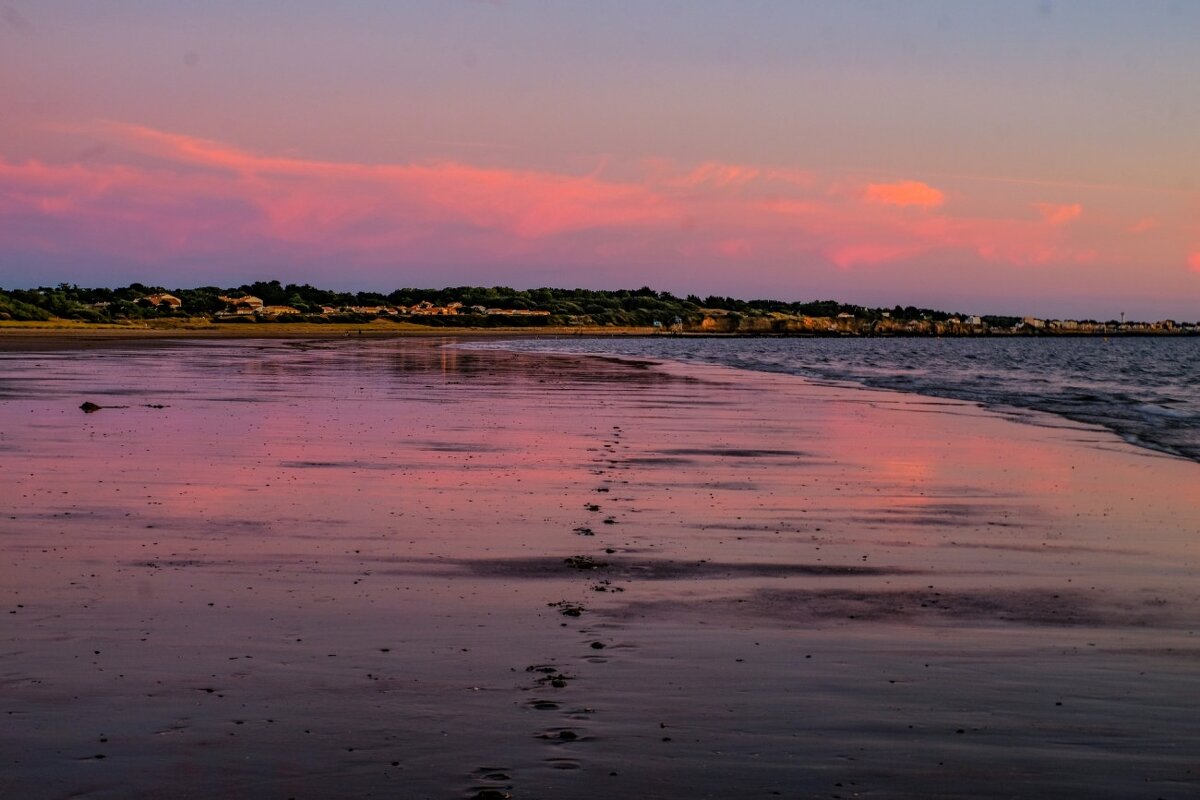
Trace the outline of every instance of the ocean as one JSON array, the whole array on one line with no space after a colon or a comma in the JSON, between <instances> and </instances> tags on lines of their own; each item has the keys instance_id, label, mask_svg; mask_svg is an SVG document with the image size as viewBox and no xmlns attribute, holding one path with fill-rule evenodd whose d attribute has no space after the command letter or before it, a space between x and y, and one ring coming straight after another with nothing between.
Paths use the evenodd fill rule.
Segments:
<instances>
[{"instance_id":1,"label":"ocean","mask_svg":"<svg viewBox=\"0 0 1200 800\"><path fill-rule=\"evenodd\" d=\"M648 338L596 337L530 339L466 345L535 352L586 353L714 364L751 370L792 374L826 382L847 383L969 401L1018 417L1023 409L1047 412L1109 429L1133 444L1200 462L1200 340L1196 338L1032 338L702 338L661 336Z\"/></svg>"}]
</instances>

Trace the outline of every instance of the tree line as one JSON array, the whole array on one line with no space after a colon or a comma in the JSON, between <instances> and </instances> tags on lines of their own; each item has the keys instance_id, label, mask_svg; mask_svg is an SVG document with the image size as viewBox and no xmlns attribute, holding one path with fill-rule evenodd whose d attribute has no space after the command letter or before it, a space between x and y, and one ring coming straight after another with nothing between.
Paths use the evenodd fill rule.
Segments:
<instances>
[{"instance_id":1,"label":"tree line","mask_svg":"<svg viewBox=\"0 0 1200 800\"><path fill-rule=\"evenodd\" d=\"M891 308L872 308L829 300L794 302L766 299L746 300L718 295L680 297L646 287L630 290L606 290L543 288L520 290L503 286L485 287L465 286L436 289L402 288L385 294L377 292L343 292L274 280L253 282L234 287L167 288L136 283L117 288L87 288L69 284L23 290L0 290L0 319L36 321L57 318L96 322L117 322L168 317L212 316L227 307L221 297L256 296L268 305L289 306L298 310L304 319L321 315L323 307L413 306L423 301L442 306L460 302L466 315L473 307L544 311L551 316L539 318L541 324L572 324L648 326L657 321L670 326L676 319L693 324L712 311L748 316L764 316L777 313L799 316L836 318L840 314L849 314L864 322L882 319L944 321L956 315L941 310L898 305ZM160 293L172 294L183 302L181 308L152 304L147 298ZM466 319L428 317L419 320L431 325L470 324ZM1016 324L1017 317L985 317L984 321L995 326Z\"/></svg>"}]
</instances>

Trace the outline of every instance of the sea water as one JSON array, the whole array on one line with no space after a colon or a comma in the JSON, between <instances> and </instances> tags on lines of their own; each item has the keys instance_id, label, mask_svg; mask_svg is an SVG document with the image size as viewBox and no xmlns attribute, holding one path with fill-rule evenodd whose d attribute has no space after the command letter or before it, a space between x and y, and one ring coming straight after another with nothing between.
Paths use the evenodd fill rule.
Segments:
<instances>
[{"instance_id":1,"label":"sea water","mask_svg":"<svg viewBox=\"0 0 1200 800\"><path fill-rule=\"evenodd\" d=\"M868 386L964 400L1009 413L1028 408L1106 427L1133 444L1200 461L1200 337L1132 337L1107 339L1099 337L923 338L738 338L678 337L665 335L645 338L605 337L570 337L535 339L469 345L531 351L586 353L708 363L753 370L793 374L824 381L857 383Z\"/></svg>"}]
</instances>

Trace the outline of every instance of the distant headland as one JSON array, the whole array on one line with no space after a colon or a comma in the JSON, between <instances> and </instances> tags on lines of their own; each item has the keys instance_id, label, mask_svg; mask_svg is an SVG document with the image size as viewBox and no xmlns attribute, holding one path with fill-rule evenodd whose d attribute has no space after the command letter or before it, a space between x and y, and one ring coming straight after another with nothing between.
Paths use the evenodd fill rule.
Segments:
<instances>
[{"instance_id":1,"label":"distant headland","mask_svg":"<svg viewBox=\"0 0 1200 800\"><path fill-rule=\"evenodd\" d=\"M122 288L84 288L69 284L25 290L0 290L0 327L92 327L142 329L220 329L226 326L288 325L293 326L362 326L400 330L544 330L548 332L595 332L833 336L1200 335L1200 323L1175 321L1081 320L956 313L916 307L869 308L830 300L799 302L688 295L682 298L645 287L633 290L544 289L518 290L506 287L455 287L440 289L399 289L387 294L371 292L341 292L274 281L260 281L233 288L204 287L171 289L134 283Z\"/></svg>"}]
</instances>

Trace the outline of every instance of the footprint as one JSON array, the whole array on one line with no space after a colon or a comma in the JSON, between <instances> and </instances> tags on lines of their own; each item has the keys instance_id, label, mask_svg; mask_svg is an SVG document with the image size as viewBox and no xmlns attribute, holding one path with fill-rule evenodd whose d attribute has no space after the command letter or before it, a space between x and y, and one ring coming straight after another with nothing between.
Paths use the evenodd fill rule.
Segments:
<instances>
[{"instance_id":1,"label":"footprint","mask_svg":"<svg viewBox=\"0 0 1200 800\"><path fill-rule=\"evenodd\" d=\"M484 766L477 769L473 773L476 777L477 784L468 790L466 796L470 800L509 800L513 796L511 792L512 788L510 770L503 767Z\"/></svg>"},{"instance_id":2,"label":"footprint","mask_svg":"<svg viewBox=\"0 0 1200 800\"><path fill-rule=\"evenodd\" d=\"M542 732L535 734L536 738L548 741L555 744L568 744L587 740L587 738L582 736L574 730L569 728L551 728Z\"/></svg>"}]
</instances>

